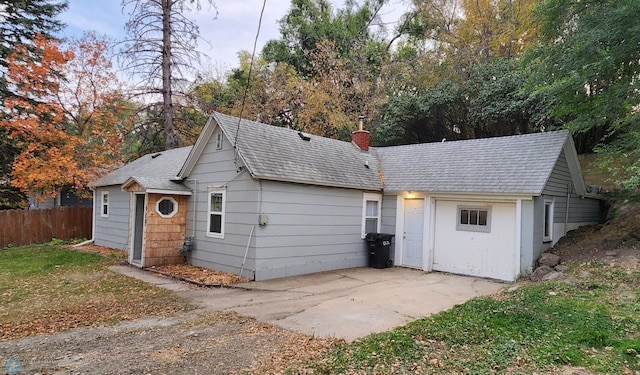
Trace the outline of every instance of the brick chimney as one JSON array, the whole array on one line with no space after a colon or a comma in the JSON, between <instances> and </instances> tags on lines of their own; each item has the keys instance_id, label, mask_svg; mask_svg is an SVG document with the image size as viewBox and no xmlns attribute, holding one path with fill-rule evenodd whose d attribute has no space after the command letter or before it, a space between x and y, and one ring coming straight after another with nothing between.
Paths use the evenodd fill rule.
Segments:
<instances>
[{"instance_id":1,"label":"brick chimney","mask_svg":"<svg viewBox=\"0 0 640 375\"><path fill-rule=\"evenodd\" d=\"M352 133L352 142L361 149L359 150L368 152L369 148L370 140L370 135L369 131L363 130L363 124L364 116L359 116L359 129L353 132Z\"/></svg>"}]
</instances>

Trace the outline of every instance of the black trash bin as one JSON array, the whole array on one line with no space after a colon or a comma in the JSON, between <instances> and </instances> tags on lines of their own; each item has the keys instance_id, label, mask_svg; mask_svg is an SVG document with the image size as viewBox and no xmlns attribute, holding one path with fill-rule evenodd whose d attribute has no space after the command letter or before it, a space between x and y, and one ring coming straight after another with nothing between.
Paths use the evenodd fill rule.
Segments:
<instances>
[{"instance_id":1,"label":"black trash bin","mask_svg":"<svg viewBox=\"0 0 640 375\"><path fill-rule=\"evenodd\" d=\"M378 233L367 233L365 239L367 243L367 247L369 254L369 267L381 269L391 267L393 263L389 256L389 252L391 240L395 235L394 234Z\"/></svg>"}]
</instances>

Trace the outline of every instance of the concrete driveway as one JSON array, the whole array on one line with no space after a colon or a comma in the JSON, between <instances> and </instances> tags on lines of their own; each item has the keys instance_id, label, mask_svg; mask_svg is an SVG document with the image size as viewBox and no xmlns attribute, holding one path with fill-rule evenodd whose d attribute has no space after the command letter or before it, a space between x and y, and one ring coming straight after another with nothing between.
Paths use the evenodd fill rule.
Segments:
<instances>
[{"instance_id":1,"label":"concrete driveway","mask_svg":"<svg viewBox=\"0 0 640 375\"><path fill-rule=\"evenodd\" d=\"M386 269L355 268L266 281L237 284L232 288L208 289L195 289L177 281L159 277L145 271L125 266L119 266L112 269L174 291L194 302L214 310L231 311L285 328L321 337L334 337L352 341L376 332L381 332L450 308L474 297L492 294L504 288L507 284L483 279L439 273L430 273L398 267Z\"/></svg>"}]
</instances>

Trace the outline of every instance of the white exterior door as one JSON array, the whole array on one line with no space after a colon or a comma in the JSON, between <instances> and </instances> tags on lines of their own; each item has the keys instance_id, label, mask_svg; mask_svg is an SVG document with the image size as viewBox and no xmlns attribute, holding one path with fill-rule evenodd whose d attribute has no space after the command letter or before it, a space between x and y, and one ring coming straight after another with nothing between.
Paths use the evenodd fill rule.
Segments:
<instances>
[{"instance_id":1,"label":"white exterior door","mask_svg":"<svg viewBox=\"0 0 640 375\"><path fill-rule=\"evenodd\" d=\"M516 245L516 203L464 202L437 200L436 204L433 264L433 270L512 281L514 280L517 273L515 269Z\"/></svg>"},{"instance_id":2,"label":"white exterior door","mask_svg":"<svg viewBox=\"0 0 640 375\"><path fill-rule=\"evenodd\" d=\"M424 223L424 217L425 203L424 199L404 199L404 221L402 265L422 269L423 267L423 245Z\"/></svg>"}]
</instances>

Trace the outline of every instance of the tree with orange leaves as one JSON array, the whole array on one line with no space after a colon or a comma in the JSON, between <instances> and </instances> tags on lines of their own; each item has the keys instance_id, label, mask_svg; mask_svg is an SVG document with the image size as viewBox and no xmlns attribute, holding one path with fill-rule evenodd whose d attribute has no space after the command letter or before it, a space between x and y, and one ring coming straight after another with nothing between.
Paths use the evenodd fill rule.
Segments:
<instances>
[{"instance_id":1,"label":"tree with orange leaves","mask_svg":"<svg viewBox=\"0 0 640 375\"><path fill-rule=\"evenodd\" d=\"M0 121L0 127L6 129L22 151L13 161L11 176L11 185L39 198L54 196L63 188L71 188L79 192L91 181L106 173L113 166L120 161L120 142L123 135L121 118L125 102L117 90L117 79L111 71L111 63L106 56L107 42L93 34L85 34L84 38L72 42L66 50L58 42L39 37L34 40L35 47L42 52L40 60L29 59L29 49L19 46L16 53L8 58L7 84L19 95L5 99L2 108L5 114Z\"/></svg>"}]
</instances>

